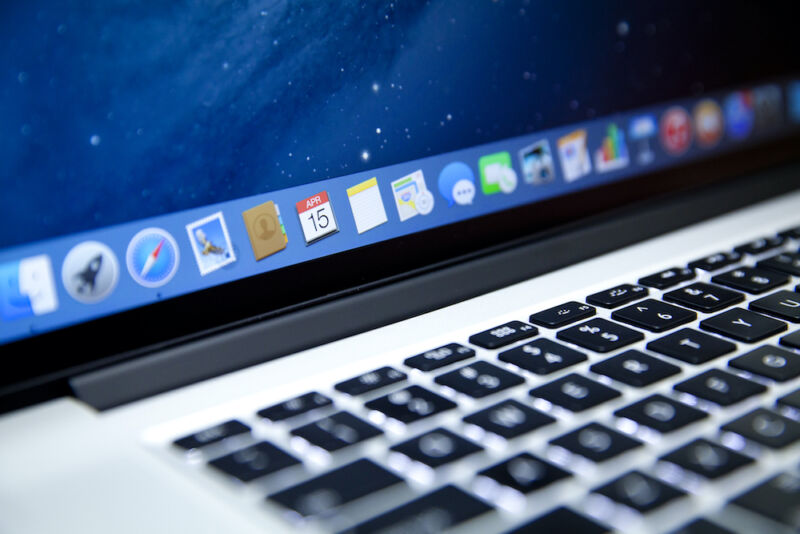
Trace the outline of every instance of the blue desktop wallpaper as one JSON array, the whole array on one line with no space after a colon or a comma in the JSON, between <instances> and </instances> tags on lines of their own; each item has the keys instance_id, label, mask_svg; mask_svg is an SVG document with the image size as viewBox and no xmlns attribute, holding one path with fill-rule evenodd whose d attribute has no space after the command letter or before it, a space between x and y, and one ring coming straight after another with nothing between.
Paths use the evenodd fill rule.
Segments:
<instances>
[{"instance_id":1,"label":"blue desktop wallpaper","mask_svg":"<svg viewBox=\"0 0 800 534\"><path fill-rule=\"evenodd\" d=\"M653 3L450 0L376 2L292 0L143 1L121 0L5 0L0 8L0 248L274 190L426 156L783 73L794 67L769 51L792 49L791 17L773 9L755 11L748 4L676 2L656 11Z\"/></svg>"}]
</instances>

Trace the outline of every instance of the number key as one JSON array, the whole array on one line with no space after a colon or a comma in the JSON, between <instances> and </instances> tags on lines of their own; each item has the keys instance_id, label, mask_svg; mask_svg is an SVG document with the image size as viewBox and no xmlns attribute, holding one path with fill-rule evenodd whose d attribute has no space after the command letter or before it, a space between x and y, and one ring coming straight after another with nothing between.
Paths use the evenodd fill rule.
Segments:
<instances>
[{"instance_id":1,"label":"number key","mask_svg":"<svg viewBox=\"0 0 800 534\"><path fill-rule=\"evenodd\" d=\"M789 282L789 276L785 274L767 270L749 267L741 267L712 277L712 282L728 286L748 293L759 294Z\"/></svg>"},{"instance_id":2,"label":"number key","mask_svg":"<svg viewBox=\"0 0 800 534\"><path fill-rule=\"evenodd\" d=\"M652 299L647 299L615 311L611 314L614 319L655 332L662 332L692 321L697 317L696 313L685 309Z\"/></svg>"},{"instance_id":3,"label":"number key","mask_svg":"<svg viewBox=\"0 0 800 534\"><path fill-rule=\"evenodd\" d=\"M408 377L405 374L390 367L383 367L339 383L333 387L337 390L352 396L357 396L404 380Z\"/></svg>"},{"instance_id":4,"label":"number key","mask_svg":"<svg viewBox=\"0 0 800 534\"><path fill-rule=\"evenodd\" d=\"M649 292L646 287L629 284L623 284L612 288L587 296L586 301L592 304L606 308L615 308L622 305L647 296Z\"/></svg>"},{"instance_id":5,"label":"number key","mask_svg":"<svg viewBox=\"0 0 800 534\"><path fill-rule=\"evenodd\" d=\"M603 353L612 351L645 338L642 333L601 318L596 318L581 324L562 330L557 333L558 338L581 346L594 351Z\"/></svg>"},{"instance_id":6,"label":"number key","mask_svg":"<svg viewBox=\"0 0 800 534\"><path fill-rule=\"evenodd\" d=\"M469 342L475 345L488 349L495 349L515 342L520 340L529 338L538 334L538 330L532 325L519 321L512 321L470 336Z\"/></svg>"},{"instance_id":7,"label":"number key","mask_svg":"<svg viewBox=\"0 0 800 534\"><path fill-rule=\"evenodd\" d=\"M739 246L735 247L734 251L744 254L757 255L779 247L785 242L785 237L778 235L765 238L760 238Z\"/></svg>"},{"instance_id":8,"label":"number key","mask_svg":"<svg viewBox=\"0 0 800 534\"><path fill-rule=\"evenodd\" d=\"M676 267L638 279L639 284L650 287L663 290L678 284L681 282L693 279L695 275L694 269L688 268L678 268Z\"/></svg>"},{"instance_id":9,"label":"number key","mask_svg":"<svg viewBox=\"0 0 800 534\"><path fill-rule=\"evenodd\" d=\"M663 298L668 301L677 303L702 312L712 312L720 310L744 300L744 295L740 293L708 284L699 282L664 294Z\"/></svg>"},{"instance_id":10,"label":"number key","mask_svg":"<svg viewBox=\"0 0 800 534\"><path fill-rule=\"evenodd\" d=\"M588 317L595 315L596 311L594 307L574 301L571 301L566 303L531 315L529 319L531 322L547 328L559 328Z\"/></svg>"},{"instance_id":11,"label":"number key","mask_svg":"<svg viewBox=\"0 0 800 534\"><path fill-rule=\"evenodd\" d=\"M757 263L757 267L763 268L797 276L800 276L800 253L783 253L760 261Z\"/></svg>"},{"instance_id":12,"label":"number key","mask_svg":"<svg viewBox=\"0 0 800 534\"><path fill-rule=\"evenodd\" d=\"M741 261L741 254L737 252L731 252L727 253L717 253L689 263L689 268L698 269L706 271L714 271Z\"/></svg>"},{"instance_id":13,"label":"number key","mask_svg":"<svg viewBox=\"0 0 800 534\"><path fill-rule=\"evenodd\" d=\"M475 350L456 343L449 344L408 358L404 361L404 365L424 371L432 371L475 356Z\"/></svg>"}]
</instances>

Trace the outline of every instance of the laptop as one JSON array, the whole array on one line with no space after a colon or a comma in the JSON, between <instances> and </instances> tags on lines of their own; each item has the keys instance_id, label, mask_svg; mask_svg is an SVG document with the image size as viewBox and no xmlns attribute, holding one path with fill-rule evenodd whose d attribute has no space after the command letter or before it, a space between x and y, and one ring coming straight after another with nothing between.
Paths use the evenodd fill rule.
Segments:
<instances>
[{"instance_id":1,"label":"laptop","mask_svg":"<svg viewBox=\"0 0 800 534\"><path fill-rule=\"evenodd\" d=\"M5 532L655 532L795 532L800 524L800 83L792 16L780 6L670 6L513 2L354 4L252 2L176 4L27 0L2 6L2 195L0 205L0 531Z\"/></svg>"}]
</instances>

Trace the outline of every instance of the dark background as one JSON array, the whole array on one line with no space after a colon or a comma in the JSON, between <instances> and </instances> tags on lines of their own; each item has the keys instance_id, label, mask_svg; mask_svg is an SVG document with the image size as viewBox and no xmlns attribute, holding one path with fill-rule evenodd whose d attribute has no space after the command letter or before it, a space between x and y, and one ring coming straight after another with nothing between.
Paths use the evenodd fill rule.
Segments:
<instances>
[{"instance_id":1,"label":"dark background","mask_svg":"<svg viewBox=\"0 0 800 534\"><path fill-rule=\"evenodd\" d=\"M0 248L295 185L495 140L635 107L798 71L794 22L787 5L722 2L510 2L440 0L379 3L298 1L89 1L6 0L0 9Z\"/></svg>"}]
</instances>

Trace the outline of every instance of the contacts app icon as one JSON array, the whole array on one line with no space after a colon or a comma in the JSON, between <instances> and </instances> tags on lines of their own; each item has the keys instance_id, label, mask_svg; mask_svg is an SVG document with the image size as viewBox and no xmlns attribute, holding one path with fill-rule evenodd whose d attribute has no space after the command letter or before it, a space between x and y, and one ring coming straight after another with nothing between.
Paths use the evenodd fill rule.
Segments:
<instances>
[{"instance_id":1,"label":"contacts app icon","mask_svg":"<svg viewBox=\"0 0 800 534\"><path fill-rule=\"evenodd\" d=\"M278 205L272 201L269 201L246 211L242 214L254 254L257 261L269 256L284 249L288 243L288 239Z\"/></svg>"}]
</instances>

